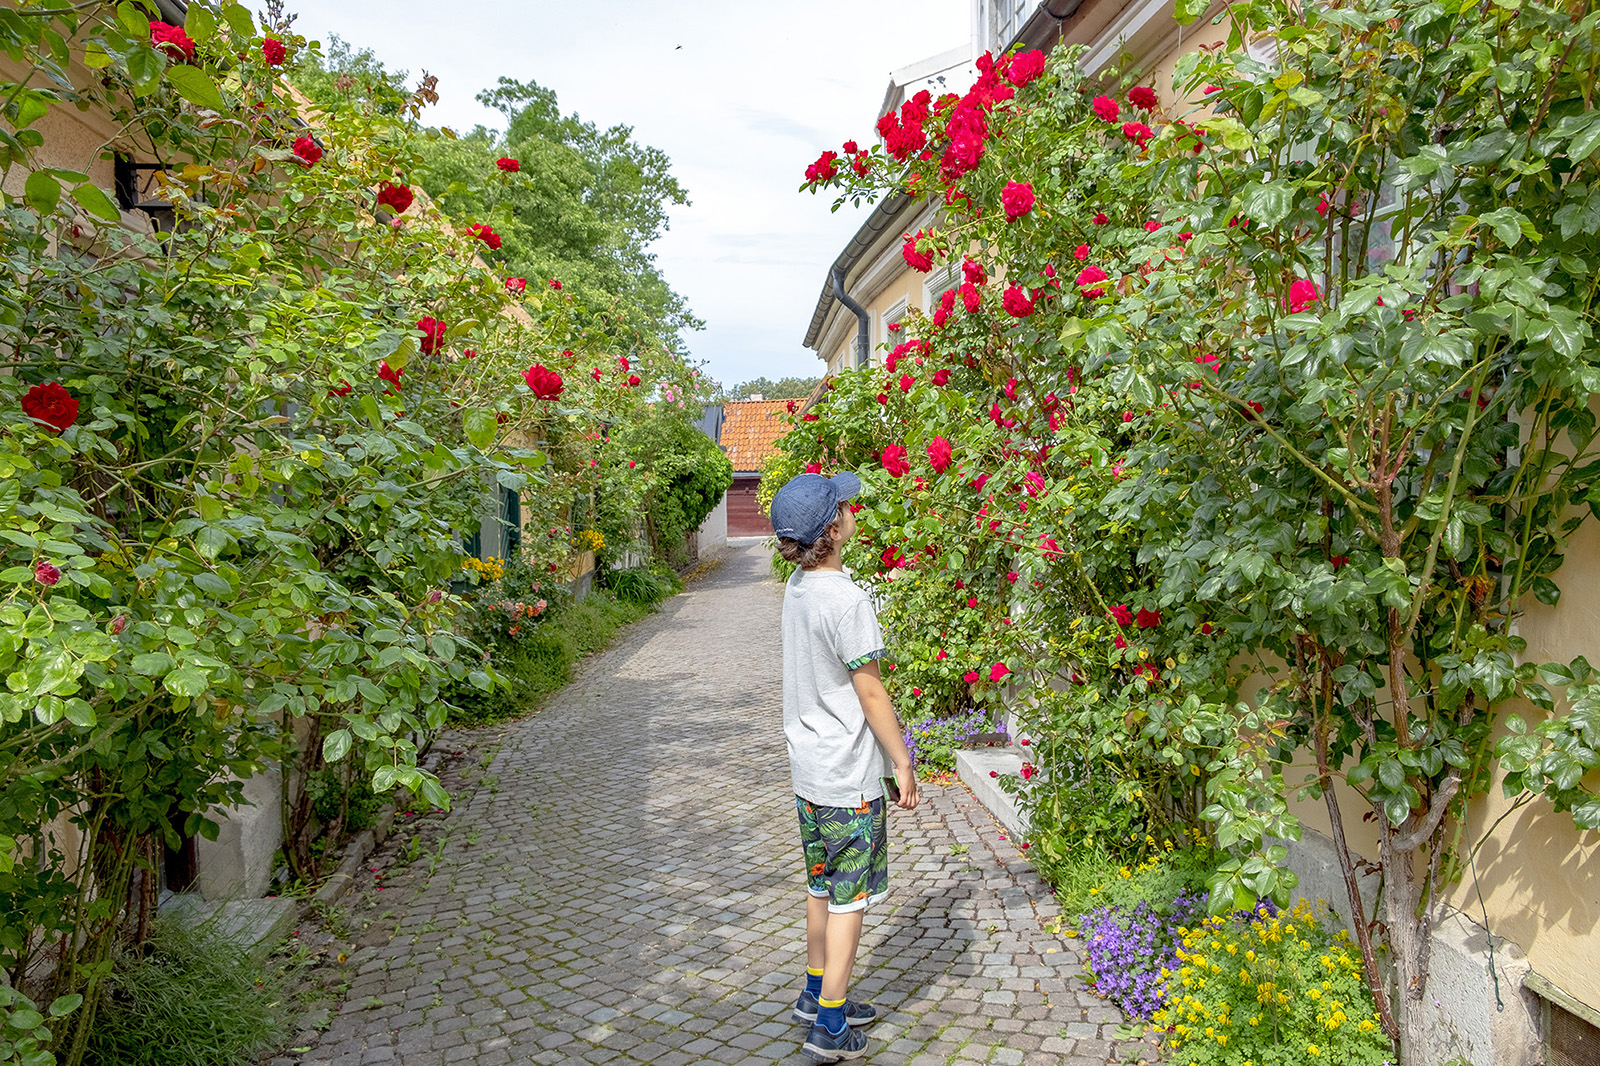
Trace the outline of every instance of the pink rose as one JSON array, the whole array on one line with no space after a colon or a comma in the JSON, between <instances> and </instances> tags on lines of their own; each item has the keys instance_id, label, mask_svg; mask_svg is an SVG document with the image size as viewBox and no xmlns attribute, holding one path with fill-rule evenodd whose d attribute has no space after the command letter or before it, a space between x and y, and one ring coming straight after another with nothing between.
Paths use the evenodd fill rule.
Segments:
<instances>
[{"instance_id":1,"label":"pink rose","mask_svg":"<svg viewBox=\"0 0 1600 1066\"><path fill-rule=\"evenodd\" d=\"M49 587L56 585L61 577L61 571L55 566L41 559L34 568L34 578L39 584Z\"/></svg>"}]
</instances>

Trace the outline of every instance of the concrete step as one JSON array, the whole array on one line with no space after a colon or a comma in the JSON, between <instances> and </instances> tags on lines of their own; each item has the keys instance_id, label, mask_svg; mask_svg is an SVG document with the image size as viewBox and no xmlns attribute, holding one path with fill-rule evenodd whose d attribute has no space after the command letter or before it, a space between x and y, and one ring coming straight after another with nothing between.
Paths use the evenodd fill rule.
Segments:
<instances>
[{"instance_id":1,"label":"concrete step","mask_svg":"<svg viewBox=\"0 0 1600 1066\"><path fill-rule=\"evenodd\" d=\"M286 897L209 901L195 893L177 893L162 902L161 913L191 926L209 926L225 940L249 952L253 959L262 960L286 938L296 925L297 901Z\"/></svg>"},{"instance_id":2,"label":"concrete step","mask_svg":"<svg viewBox=\"0 0 1600 1066\"><path fill-rule=\"evenodd\" d=\"M1020 841L1026 837L1026 824L1014 798L1001 787L1000 780L1010 777L1020 779L1020 771L1024 760L1020 749L1013 747L985 747L957 752L957 774L960 779L1008 831L1011 835ZM991 771L1000 776L992 778Z\"/></svg>"}]
</instances>

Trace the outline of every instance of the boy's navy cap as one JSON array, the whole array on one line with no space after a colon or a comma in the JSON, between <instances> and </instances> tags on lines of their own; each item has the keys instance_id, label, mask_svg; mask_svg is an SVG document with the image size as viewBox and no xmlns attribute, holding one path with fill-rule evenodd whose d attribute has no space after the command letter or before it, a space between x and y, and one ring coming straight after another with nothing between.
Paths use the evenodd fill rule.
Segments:
<instances>
[{"instance_id":1,"label":"boy's navy cap","mask_svg":"<svg viewBox=\"0 0 1600 1066\"><path fill-rule=\"evenodd\" d=\"M856 474L846 471L829 478L813 473L803 473L790 480L775 495L770 506L770 514L775 534L781 538L791 538L807 546L819 539L836 516L839 503L855 496L860 490L860 482Z\"/></svg>"}]
</instances>

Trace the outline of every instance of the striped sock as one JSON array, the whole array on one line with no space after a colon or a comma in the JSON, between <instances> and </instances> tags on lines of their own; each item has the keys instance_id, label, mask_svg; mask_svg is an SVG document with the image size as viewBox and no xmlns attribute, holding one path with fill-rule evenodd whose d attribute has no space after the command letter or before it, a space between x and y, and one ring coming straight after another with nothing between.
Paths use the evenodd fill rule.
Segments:
<instances>
[{"instance_id":1,"label":"striped sock","mask_svg":"<svg viewBox=\"0 0 1600 1066\"><path fill-rule=\"evenodd\" d=\"M844 1010L846 999L833 1000L819 999L819 1009L817 1024L824 1026L829 1033L836 1036L844 1032L847 1025Z\"/></svg>"},{"instance_id":2,"label":"striped sock","mask_svg":"<svg viewBox=\"0 0 1600 1066\"><path fill-rule=\"evenodd\" d=\"M820 997L823 973L822 969L808 967L805 988L805 993L815 998Z\"/></svg>"}]
</instances>

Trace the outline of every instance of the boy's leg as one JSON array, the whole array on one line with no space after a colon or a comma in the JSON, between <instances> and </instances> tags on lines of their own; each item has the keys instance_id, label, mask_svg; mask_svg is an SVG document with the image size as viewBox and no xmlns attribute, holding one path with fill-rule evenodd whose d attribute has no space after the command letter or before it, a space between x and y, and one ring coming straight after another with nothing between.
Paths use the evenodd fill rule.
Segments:
<instances>
[{"instance_id":1,"label":"boy's leg","mask_svg":"<svg viewBox=\"0 0 1600 1066\"><path fill-rule=\"evenodd\" d=\"M824 958L821 1000L824 1004L837 1001L841 1004L845 1000L863 926L863 910L827 914L827 901L823 899ZM813 898L808 905L808 909L815 906L817 900ZM808 942L810 926L808 921Z\"/></svg>"},{"instance_id":2,"label":"boy's leg","mask_svg":"<svg viewBox=\"0 0 1600 1066\"><path fill-rule=\"evenodd\" d=\"M828 896L807 895L807 955L808 971L825 971L825 939L829 921Z\"/></svg>"}]
</instances>

